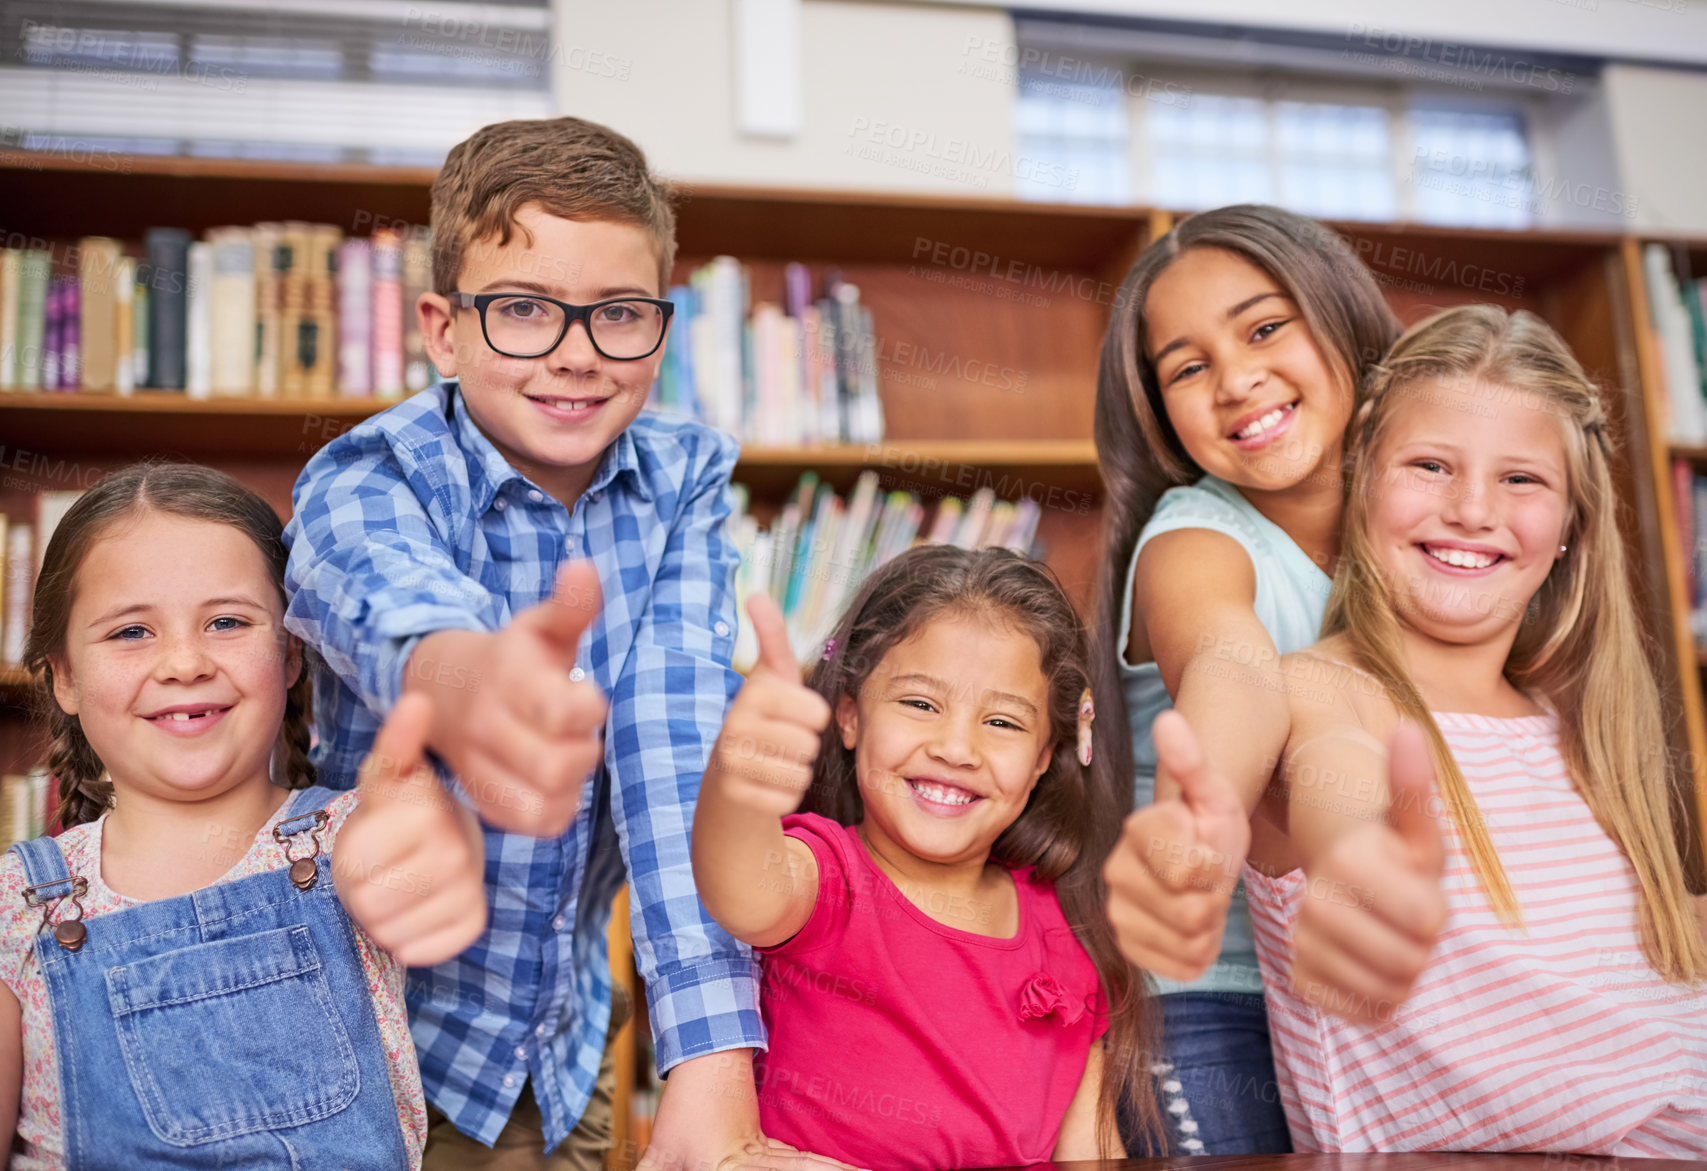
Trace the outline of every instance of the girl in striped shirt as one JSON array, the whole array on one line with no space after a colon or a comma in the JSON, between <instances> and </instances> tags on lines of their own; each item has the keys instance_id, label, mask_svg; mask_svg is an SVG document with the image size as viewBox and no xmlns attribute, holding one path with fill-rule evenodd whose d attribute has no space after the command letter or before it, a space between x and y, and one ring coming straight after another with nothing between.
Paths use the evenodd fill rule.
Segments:
<instances>
[{"instance_id":1,"label":"girl in striped shirt","mask_svg":"<svg viewBox=\"0 0 1707 1171\"><path fill-rule=\"evenodd\" d=\"M1707 1152L1707 955L1702 902L1686 889L1658 690L1645 653L1618 522L1607 420L1599 394L1557 335L1533 315L1480 306L1448 310L1413 327L1395 344L1354 420L1344 547L1318 646L1284 660L1291 720L1281 767L1258 812L1286 829L1276 844L1254 850L1244 871L1265 983L1283 1105L1299 1151L1502 1150L1674 1157ZM1161 738L1190 790L1212 793L1225 784L1203 764L1186 728Z\"/></svg>"}]
</instances>

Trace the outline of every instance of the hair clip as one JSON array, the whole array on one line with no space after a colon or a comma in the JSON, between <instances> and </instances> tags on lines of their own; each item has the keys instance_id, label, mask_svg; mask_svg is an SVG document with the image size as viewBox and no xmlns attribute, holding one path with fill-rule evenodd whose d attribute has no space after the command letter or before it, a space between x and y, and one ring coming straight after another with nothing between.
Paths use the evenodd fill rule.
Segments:
<instances>
[{"instance_id":1,"label":"hair clip","mask_svg":"<svg viewBox=\"0 0 1707 1171\"><path fill-rule=\"evenodd\" d=\"M1093 697L1090 688L1085 688L1081 695L1078 708L1077 753L1080 764L1087 767L1092 763L1092 726L1095 717Z\"/></svg>"},{"instance_id":2,"label":"hair clip","mask_svg":"<svg viewBox=\"0 0 1707 1171\"><path fill-rule=\"evenodd\" d=\"M833 654L836 644L836 639L832 637L826 641L822 654L823 661L829 661Z\"/></svg>"}]
</instances>

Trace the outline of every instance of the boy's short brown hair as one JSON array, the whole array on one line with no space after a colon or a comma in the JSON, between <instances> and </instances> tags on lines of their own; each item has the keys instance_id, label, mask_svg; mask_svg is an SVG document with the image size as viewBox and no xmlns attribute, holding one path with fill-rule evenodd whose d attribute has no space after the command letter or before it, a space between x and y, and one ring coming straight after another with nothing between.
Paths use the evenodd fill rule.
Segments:
<instances>
[{"instance_id":1,"label":"boy's short brown hair","mask_svg":"<svg viewBox=\"0 0 1707 1171\"><path fill-rule=\"evenodd\" d=\"M572 220L600 220L641 226L651 237L660 262L660 296L668 289L675 252L675 219L669 186L650 172L643 152L629 138L601 125L570 116L549 119L515 120L487 125L451 149L430 191L434 290L444 295L456 290L465 252L473 243L495 237L501 247L509 242L519 207L536 202L549 214Z\"/></svg>"}]
</instances>

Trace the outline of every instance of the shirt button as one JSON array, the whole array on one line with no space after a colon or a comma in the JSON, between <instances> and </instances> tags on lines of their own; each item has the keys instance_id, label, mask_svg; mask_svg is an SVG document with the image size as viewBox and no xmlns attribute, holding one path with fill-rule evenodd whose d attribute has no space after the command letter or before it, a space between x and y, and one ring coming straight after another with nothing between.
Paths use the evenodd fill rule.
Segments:
<instances>
[{"instance_id":1,"label":"shirt button","mask_svg":"<svg viewBox=\"0 0 1707 1171\"><path fill-rule=\"evenodd\" d=\"M506 509L507 505L507 500L502 497L497 497L494 502L494 506L497 510L502 511Z\"/></svg>"},{"instance_id":2,"label":"shirt button","mask_svg":"<svg viewBox=\"0 0 1707 1171\"><path fill-rule=\"evenodd\" d=\"M530 489L528 493L529 500L533 502L538 503L543 500L543 494L539 491L535 489Z\"/></svg>"},{"instance_id":3,"label":"shirt button","mask_svg":"<svg viewBox=\"0 0 1707 1171\"><path fill-rule=\"evenodd\" d=\"M507 1074L502 1080L502 1084L507 1088L511 1088L515 1086L516 1082L516 1076L512 1074Z\"/></svg>"},{"instance_id":4,"label":"shirt button","mask_svg":"<svg viewBox=\"0 0 1707 1171\"><path fill-rule=\"evenodd\" d=\"M535 1027L535 1035L542 1038L547 1036L549 1031L548 1027L544 1022Z\"/></svg>"},{"instance_id":5,"label":"shirt button","mask_svg":"<svg viewBox=\"0 0 1707 1171\"><path fill-rule=\"evenodd\" d=\"M565 916L559 915L552 919L551 924L554 930L561 932L566 924Z\"/></svg>"},{"instance_id":6,"label":"shirt button","mask_svg":"<svg viewBox=\"0 0 1707 1171\"><path fill-rule=\"evenodd\" d=\"M525 1060L527 1056L527 1050L524 1046L518 1045L514 1051L517 1058Z\"/></svg>"},{"instance_id":7,"label":"shirt button","mask_svg":"<svg viewBox=\"0 0 1707 1171\"><path fill-rule=\"evenodd\" d=\"M565 551L572 554L576 551L577 544L575 538L571 537L565 537L564 544Z\"/></svg>"},{"instance_id":8,"label":"shirt button","mask_svg":"<svg viewBox=\"0 0 1707 1171\"><path fill-rule=\"evenodd\" d=\"M585 677L585 671L578 666L573 668L570 673L570 678L572 682L581 682Z\"/></svg>"},{"instance_id":9,"label":"shirt button","mask_svg":"<svg viewBox=\"0 0 1707 1171\"><path fill-rule=\"evenodd\" d=\"M715 633L721 637L727 637L730 629L726 622L720 620L715 623L714 628Z\"/></svg>"}]
</instances>

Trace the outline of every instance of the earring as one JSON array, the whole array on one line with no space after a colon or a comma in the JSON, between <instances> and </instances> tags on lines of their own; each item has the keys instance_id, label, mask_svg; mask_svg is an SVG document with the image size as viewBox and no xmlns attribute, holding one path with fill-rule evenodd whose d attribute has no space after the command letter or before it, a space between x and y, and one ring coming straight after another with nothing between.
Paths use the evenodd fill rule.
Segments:
<instances>
[{"instance_id":1,"label":"earring","mask_svg":"<svg viewBox=\"0 0 1707 1171\"><path fill-rule=\"evenodd\" d=\"M1561 544L1559 551L1562 556L1567 550L1567 545Z\"/></svg>"}]
</instances>

